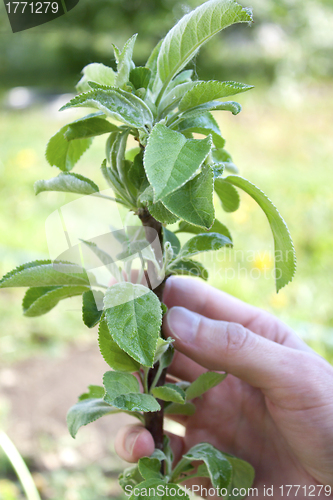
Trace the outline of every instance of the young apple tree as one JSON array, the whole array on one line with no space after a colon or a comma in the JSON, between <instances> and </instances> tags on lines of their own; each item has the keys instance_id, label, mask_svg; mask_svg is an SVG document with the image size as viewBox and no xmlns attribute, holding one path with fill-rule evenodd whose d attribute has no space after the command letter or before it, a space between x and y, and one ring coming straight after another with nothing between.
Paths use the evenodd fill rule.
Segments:
<instances>
[{"instance_id":1,"label":"young apple tree","mask_svg":"<svg viewBox=\"0 0 333 500\"><path fill-rule=\"evenodd\" d=\"M156 449L151 457L143 458L120 476L123 488L137 486L131 498L150 498L147 489L160 486L174 487L176 494L163 496L184 496L178 484L190 477L209 477L213 486L233 498L232 487L251 487L254 475L253 466L206 443L199 443L187 452L175 467L168 438L163 432L164 415L191 415L195 410L195 399L224 380L226 374L206 372L191 384L183 380L166 383L166 374L173 357L172 340L161 336L162 318L167 309L162 301L164 284L170 275L190 275L207 279L207 269L193 257L200 253L232 246L232 238L226 226L215 218L213 191L227 213L235 211L240 203L238 189L243 190L255 200L267 216L274 238L276 260L276 286L278 291L292 279L295 269L294 249L286 224L271 201L258 187L239 175L230 155L224 148L225 143L214 115L223 110L236 115L242 110L239 103L226 99L253 87L232 81L205 81L193 79L193 71L185 68L203 44L220 31L235 23L252 23L252 13L232 0L209 0L182 18L154 48L145 66L135 66L132 57L136 34L128 40L121 51L114 45L117 71L100 63L91 63L83 69L83 75L77 86L78 95L62 108L84 107L93 108L94 112L65 126L50 139L46 152L48 162L62 171L57 177L35 182L35 192L60 191L105 197L105 203L118 203L136 216L139 224L113 233L122 250L115 257L113 248L102 249L93 241L82 242L114 275L113 284L99 286L92 272L64 259L30 262L6 274L0 282L0 287L29 287L23 299L24 314L29 317L45 314L61 300L82 294L84 324L90 328L98 324L98 340L101 353L111 369L104 374L102 386L92 386L69 411L67 421L73 438L81 427L103 416L123 412L138 418L153 435ZM94 181L71 171L79 159L89 147L94 137L106 134L106 156L101 167L102 174L114 193L114 197L104 196ZM131 279L131 263L139 253L142 267L135 279ZM127 149L130 136L138 142L137 148ZM183 247L177 236L184 232L189 236ZM198 133L204 138L193 138Z\"/></svg>"}]
</instances>

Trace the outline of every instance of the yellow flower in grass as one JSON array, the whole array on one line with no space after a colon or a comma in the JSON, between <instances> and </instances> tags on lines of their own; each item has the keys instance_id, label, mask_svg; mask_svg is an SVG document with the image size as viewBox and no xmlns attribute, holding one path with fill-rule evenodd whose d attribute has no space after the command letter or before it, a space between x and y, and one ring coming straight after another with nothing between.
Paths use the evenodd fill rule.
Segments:
<instances>
[{"instance_id":1,"label":"yellow flower in grass","mask_svg":"<svg viewBox=\"0 0 333 500\"><path fill-rule=\"evenodd\" d=\"M282 309L286 307L288 303L287 296L286 294L280 291L277 295L274 291L269 300L270 305L275 308L278 309Z\"/></svg>"},{"instance_id":2,"label":"yellow flower in grass","mask_svg":"<svg viewBox=\"0 0 333 500\"><path fill-rule=\"evenodd\" d=\"M38 160L38 157L34 149L21 149L17 154L15 158L15 161L19 168L23 168L22 169L34 167Z\"/></svg>"},{"instance_id":3,"label":"yellow flower in grass","mask_svg":"<svg viewBox=\"0 0 333 500\"><path fill-rule=\"evenodd\" d=\"M255 258L253 263L253 267L255 267L261 270L263 270L271 268L273 264L273 259L271 255L267 252L259 252L261 253L256 253Z\"/></svg>"}]
</instances>

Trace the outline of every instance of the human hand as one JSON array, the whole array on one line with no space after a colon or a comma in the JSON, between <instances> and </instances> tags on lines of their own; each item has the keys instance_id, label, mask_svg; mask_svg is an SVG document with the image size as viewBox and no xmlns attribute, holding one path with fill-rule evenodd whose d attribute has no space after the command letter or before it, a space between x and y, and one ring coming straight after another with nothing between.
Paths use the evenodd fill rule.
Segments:
<instances>
[{"instance_id":1,"label":"human hand","mask_svg":"<svg viewBox=\"0 0 333 500\"><path fill-rule=\"evenodd\" d=\"M274 488L274 498L282 498L280 485L301 485L296 498L318 497L319 488L311 489L312 485L333 485L333 367L310 349L290 328L268 313L243 302L194 279L168 278L164 294L164 301L169 308L163 324L164 335L174 337L177 352L168 372L175 377L192 382L206 369L230 373L223 383L207 392L202 398L194 401L197 409L192 417L177 417L177 421L185 425L185 437L171 436L176 462L190 448L200 442L207 442L224 451L250 462L256 470L254 487L258 488L258 498L263 498L265 486ZM142 427L136 425L123 428L116 438L116 451L124 459L131 462L152 454L154 447L152 436ZM209 487L208 478L195 483ZM288 497L296 499L294 487Z\"/></svg>"}]
</instances>

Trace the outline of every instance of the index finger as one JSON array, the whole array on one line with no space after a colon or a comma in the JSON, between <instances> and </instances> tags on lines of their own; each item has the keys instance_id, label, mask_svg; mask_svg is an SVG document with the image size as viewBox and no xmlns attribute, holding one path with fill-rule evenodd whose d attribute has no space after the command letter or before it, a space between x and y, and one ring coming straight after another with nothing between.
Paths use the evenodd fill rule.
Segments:
<instances>
[{"instance_id":1,"label":"index finger","mask_svg":"<svg viewBox=\"0 0 333 500\"><path fill-rule=\"evenodd\" d=\"M261 309L243 302L236 298L201 281L187 277L178 277L174 276L167 279L163 297L164 301L169 308L176 306L184 307L203 316L215 320L237 323L249 329L253 332L268 339L292 348L303 350L310 350L310 348L285 324L269 313Z\"/></svg>"},{"instance_id":2,"label":"index finger","mask_svg":"<svg viewBox=\"0 0 333 500\"><path fill-rule=\"evenodd\" d=\"M184 307L198 313L211 319L230 321L236 321L244 325L252 320L259 310L255 307L245 303L234 297L211 286L204 282L188 277L171 277L167 279L163 299L169 308L176 306Z\"/></svg>"}]
</instances>

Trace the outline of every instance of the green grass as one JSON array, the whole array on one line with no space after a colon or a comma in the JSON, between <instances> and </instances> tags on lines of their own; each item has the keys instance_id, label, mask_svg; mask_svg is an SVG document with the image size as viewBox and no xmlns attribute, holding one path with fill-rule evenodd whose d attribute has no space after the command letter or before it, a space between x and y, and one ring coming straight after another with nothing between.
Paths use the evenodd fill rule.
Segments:
<instances>
[{"instance_id":1,"label":"green grass","mask_svg":"<svg viewBox=\"0 0 333 500\"><path fill-rule=\"evenodd\" d=\"M315 338L315 333L326 326L327 337L332 334L333 316L331 305L331 294L333 273L331 265L331 250L333 242L333 222L332 218L333 200L331 193L333 182L332 160L333 156L332 129L333 93L324 88L309 90L299 103L275 101L273 93L260 98L253 90L252 96L242 96L244 111L236 117L224 116L222 130L227 138L227 147L233 153L235 162L241 169L242 174L261 188L273 201L288 224L295 246L298 264L294 281L276 295L272 279L265 279L263 271L259 279L243 278L229 280L225 286L218 280L212 279L214 285L220 286L243 299L270 310L292 324L299 332ZM254 252L254 261L245 263L246 269L273 270L272 239L265 217L253 201L244 194L240 210L229 216L223 216L234 236L236 250L240 249ZM253 272L254 278L260 273Z\"/></svg>"}]
</instances>

